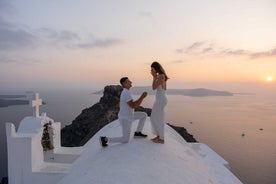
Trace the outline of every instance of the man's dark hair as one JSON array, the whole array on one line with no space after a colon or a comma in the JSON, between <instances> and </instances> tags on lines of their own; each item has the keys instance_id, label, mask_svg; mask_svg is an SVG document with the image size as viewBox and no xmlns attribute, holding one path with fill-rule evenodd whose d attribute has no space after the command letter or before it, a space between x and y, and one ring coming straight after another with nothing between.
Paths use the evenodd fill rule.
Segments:
<instances>
[{"instance_id":1,"label":"man's dark hair","mask_svg":"<svg viewBox=\"0 0 276 184\"><path fill-rule=\"evenodd\" d=\"M129 78L127 77L123 77L120 79L120 83L123 87L124 82Z\"/></svg>"}]
</instances>

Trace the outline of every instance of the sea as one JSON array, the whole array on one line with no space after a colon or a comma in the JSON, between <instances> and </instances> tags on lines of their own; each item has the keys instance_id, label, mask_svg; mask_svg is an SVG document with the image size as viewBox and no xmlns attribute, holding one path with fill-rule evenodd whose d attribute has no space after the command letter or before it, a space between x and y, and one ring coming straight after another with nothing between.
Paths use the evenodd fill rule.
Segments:
<instances>
[{"instance_id":1,"label":"sea","mask_svg":"<svg viewBox=\"0 0 276 184\"><path fill-rule=\"evenodd\" d=\"M245 184L276 184L276 148L275 144L276 140L276 94L235 94L232 96L220 96L192 97L180 95L167 95L168 103L165 109L165 118L167 123L185 127L189 133L193 135L198 141L206 144L221 156L229 163L231 171ZM99 101L103 94L94 94L95 91L85 90L43 90L38 91L42 100L46 103L40 107L40 112L46 112L47 116L62 124L63 127L70 124L79 115L83 109L90 107ZM32 107L29 105L17 105L1 108L0 109L0 178L7 176L7 150L6 145L5 122L10 122L14 123L17 129L21 120L26 116L32 115ZM23 91L3 92L0 91L0 94L17 94L26 95L26 99L30 100L34 97L32 93ZM148 95L143 102L142 106L151 108L154 101L154 95ZM139 98L135 94L133 98Z\"/></svg>"}]
</instances>

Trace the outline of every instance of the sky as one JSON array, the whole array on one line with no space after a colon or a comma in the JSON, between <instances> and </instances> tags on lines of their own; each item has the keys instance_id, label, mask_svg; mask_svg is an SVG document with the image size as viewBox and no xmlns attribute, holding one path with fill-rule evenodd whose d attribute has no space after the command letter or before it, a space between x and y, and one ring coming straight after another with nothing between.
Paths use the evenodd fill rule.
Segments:
<instances>
[{"instance_id":1,"label":"sky","mask_svg":"<svg viewBox=\"0 0 276 184\"><path fill-rule=\"evenodd\" d=\"M119 84L119 79L124 76L129 76L134 86L151 85L150 65L154 61L161 63L169 76L168 87L173 88L182 88L205 87L229 90L235 89L248 90L259 88L270 90L276 89L276 0L241 0L237 1L215 0L158 0L135 0L131 1L121 0L106 0L102 1L88 0L57 0L53 1L31 0L0 0L0 89L39 89L62 88L66 89L93 88L99 88L111 84Z\"/></svg>"}]
</instances>

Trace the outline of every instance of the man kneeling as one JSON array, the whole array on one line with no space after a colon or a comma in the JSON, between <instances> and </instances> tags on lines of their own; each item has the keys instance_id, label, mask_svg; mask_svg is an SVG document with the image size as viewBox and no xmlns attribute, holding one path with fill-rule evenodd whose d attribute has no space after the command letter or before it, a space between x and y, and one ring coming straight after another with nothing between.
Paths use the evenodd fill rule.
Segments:
<instances>
[{"instance_id":1,"label":"man kneeling","mask_svg":"<svg viewBox=\"0 0 276 184\"><path fill-rule=\"evenodd\" d=\"M124 77L120 79L121 86L122 85L123 86L123 90L120 96L120 110L118 116L119 121L122 127L122 136L120 137L108 137L104 136L100 137L100 141L102 146L104 147L108 146L108 143L118 143L116 142L124 143L128 143L130 139L131 127L133 121L135 120L139 120L137 129L134 135L136 137L142 137L144 138L148 136L142 133L142 131L147 115L145 112L134 112L134 108L138 107L142 102L147 95L147 92L143 92L139 98L135 101L133 101L133 99L131 95L130 94L129 90L132 86L132 82L126 77Z\"/></svg>"}]
</instances>

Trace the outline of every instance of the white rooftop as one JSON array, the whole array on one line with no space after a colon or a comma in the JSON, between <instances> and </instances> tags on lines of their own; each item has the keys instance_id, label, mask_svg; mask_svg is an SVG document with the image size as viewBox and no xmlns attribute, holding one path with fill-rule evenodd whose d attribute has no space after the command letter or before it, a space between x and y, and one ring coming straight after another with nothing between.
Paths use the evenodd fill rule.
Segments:
<instances>
[{"instance_id":1,"label":"white rooftop","mask_svg":"<svg viewBox=\"0 0 276 184\"><path fill-rule=\"evenodd\" d=\"M150 138L154 137L151 132L150 123L148 118L145 125L144 132L150 136L146 139L140 138L133 138L128 144L114 144L104 148L100 147L99 136L105 135L108 136L120 136L121 130L118 120L114 121L103 128L84 146L85 151L74 163L70 171L58 184L93 184L97 183L104 184L117 184L130 184L150 184L154 183L165 184L171 183L178 184L216 184L220 183L227 184L237 184L241 183L228 169L225 165L229 164L207 146L199 143L192 144L188 143L176 132L167 125L165 129L165 145L153 143ZM137 121L133 123L132 131L133 133L137 125Z\"/></svg>"},{"instance_id":2,"label":"white rooftop","mask_svg":"<svg viewBox=\"0 0 276 184\"><path fill-rule=\"evenodd\" d=\"M131 138L130 142L126 144L114 144L102 149L99 140L99 136L121 136L121 127L117 119L104 127L95 135L82 147L62 147L60 141L60 135L61 124L47 117L45 112L39 117L39 106L43 103L37 92L32 103L34 114L32 117L26 117L21 121L17 133L13 123L6 123L6 131L8 147L8 161L9 183L14 184L22 183L59 184L111 184L154 184L152 183L165 184L169 183L178 184L241 184L238 178L233 175L228 168L228 163L215 152L206 145L201 143L188 143L175 131L169 126L165 125L165 144L158 144L154 143L149 139L154 137L151 132L151 128L149 118L147 118L143 132L149 135L147 139L139 138ZM42 140L45 132L44 142L53 146L49 151L43 151ZM138 121L134 121L132 128L133 135Z\"/></svg>"}]
</instances>

